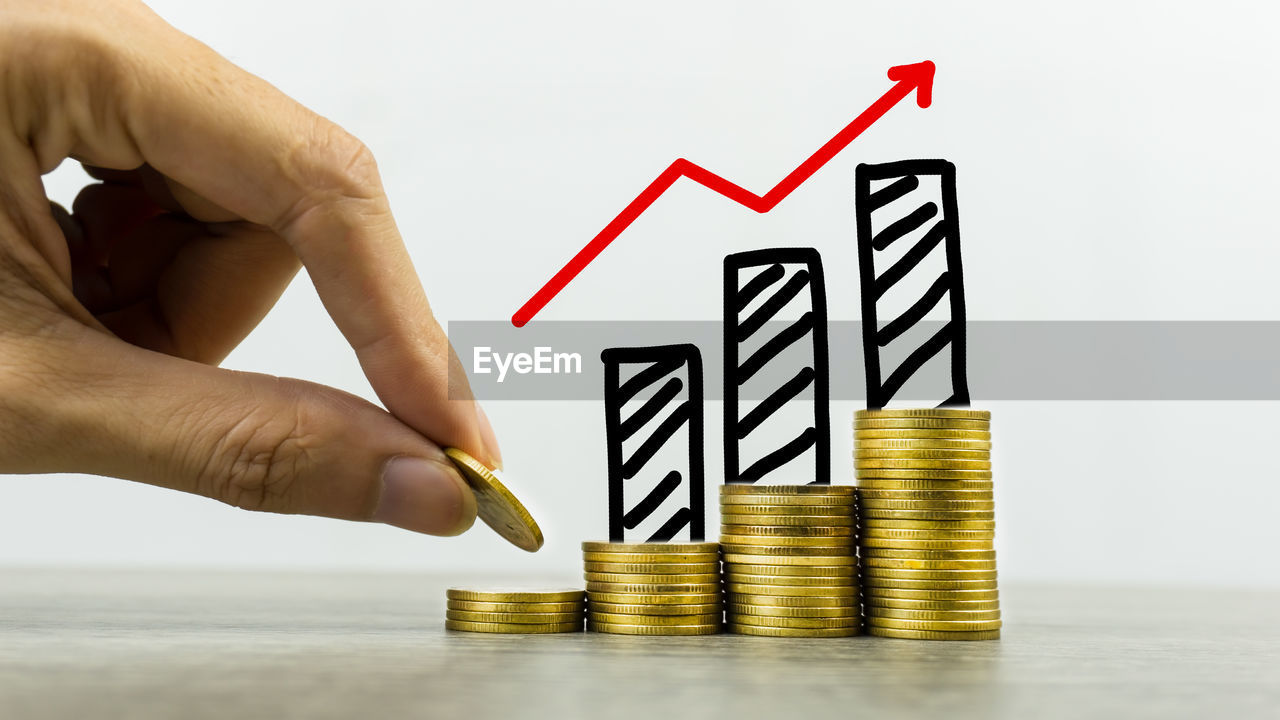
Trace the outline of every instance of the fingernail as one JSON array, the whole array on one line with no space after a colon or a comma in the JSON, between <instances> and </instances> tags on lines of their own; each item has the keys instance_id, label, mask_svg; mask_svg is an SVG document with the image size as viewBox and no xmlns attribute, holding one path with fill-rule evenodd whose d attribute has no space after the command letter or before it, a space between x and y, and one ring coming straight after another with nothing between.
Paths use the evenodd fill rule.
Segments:
<instances>
[{"instance_id":1,"label":"fingernail","mask_svg":"<svg viewBox=\"0 0 1280 720\"><path fill-rule=\"evenodd\" d=\"M417 532L443 536L457 535L470 528L475 519L476 511L474 495L451 463L415 457L399 456L388 461L383 469L382 492L374 517L376 521Z\"/></svg>"},{"instance_id":2,"label":"fingernail","mask_svg":"<svg viewBox=\"0 0 1280 720\"><path fill-rule=\"evenodd\" d=\"M476 404L482 440L491 457L492 462L491 467L501 470L503 467L502 458L495 432L489 419L482 406L477 402Z\"/></svg>"}]
</instances>

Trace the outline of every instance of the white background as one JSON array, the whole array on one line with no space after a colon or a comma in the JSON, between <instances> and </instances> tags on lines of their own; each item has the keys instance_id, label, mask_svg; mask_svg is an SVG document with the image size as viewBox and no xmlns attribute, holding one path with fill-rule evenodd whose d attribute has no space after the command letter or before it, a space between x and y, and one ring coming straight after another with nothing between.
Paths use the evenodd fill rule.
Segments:
<instances>
[{"instance_id":1,"label":"white background","mask_svg":"<svg viewBox=\"0 0 1280 720\"><path fill-rule=\"evenodd\" d=\"M824 253L831 319L858 319L852 192L856 163L940 156L956 162L969 314L972 319L1280 319L1275 273L1280 263L1274 209L1277 192L1277 13L1257 3L1101 3L600 2L154 1L164 17L364 139L376 153L404 235L441 319L504 319L676 156L685 156L761 193L890 87L887 67L928 58L938 63L933 108L902 103L776 210L761 217L685 181L665 196L542 313L556 319L717 319L721 262L726 252L777 245L814 245ZM993 405L999 545L1003 580L1280 585L1276 412L1274 403L1011 403ZM540 519L548 539L543 551L530 557L483 528L447 541L380 526L247 513L211 501L112 479L72 476L0 477L0 564L22 564L516 571L571 577L581 569L577 543L605 534L602 408L595 403L505 403L487 405L502 442L509 478ZM373 398L355 361L301 274L274 312L225 364L326 383ZM833 403L833 475L850 480L850 403ZM720 472L718 403L708 406L708 507ZM65 167L47 179L52 196L69 201L84 176Z\"/></svg>"}]
</instances>

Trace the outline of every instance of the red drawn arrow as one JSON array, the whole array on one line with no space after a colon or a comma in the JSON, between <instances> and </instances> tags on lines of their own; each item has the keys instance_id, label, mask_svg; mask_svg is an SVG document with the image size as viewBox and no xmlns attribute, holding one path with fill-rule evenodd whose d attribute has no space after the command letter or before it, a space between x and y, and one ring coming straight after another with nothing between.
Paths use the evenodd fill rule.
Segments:
<instances>
[{"instance_id":1,"label":"red drawn arrow","mask_svg":"<svg viewBox=\"0 0 1280 720\"><path fill-rule=\"evenodd\" d=\"M935 71L935 64L927 61L889 68L888 78L896 84L764 195L757 195L726 179L684 158L677 159L653 181L515 313L510 321L517 327L522 327L531 319L635 220L644 212L681 177L686 177L758 213L765 213L771 210L898 103L915 90L919 107L926 108L931 104L932 84Z\"/></svg>"}]
</instances>

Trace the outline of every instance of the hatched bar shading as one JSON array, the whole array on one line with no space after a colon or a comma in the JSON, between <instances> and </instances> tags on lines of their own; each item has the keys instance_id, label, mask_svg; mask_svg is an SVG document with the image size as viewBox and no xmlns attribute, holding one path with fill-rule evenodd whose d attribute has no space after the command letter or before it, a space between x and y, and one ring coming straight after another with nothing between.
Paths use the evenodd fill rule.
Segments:
<instances>
[{"instance_id":1,"label":"hatched bar shading","mask_svg":"<svg viewBox=\"0 0 1280 720\"><path fill-rule=\"evenodd\" d=\"M820 255L814 248L775 248L727 255L724 261L724 417L725 483L756 484L811 450L814 459L810 484L830 484L830 438L827 321L824 279ZM762 426L800 396L811 393L814 411L812 417L783 429L780 437L776 426L762 431ZM755 379L754 387L764 386L757 403L744 411L743 388ZM743 462L743 448L748 444L763 444L772 449L750 463ZM800 364L782 357L784 352L796 344L812 351ZM798 301L801 309L798 319L787 321L779 319L782 309Z\"/></svg>"},{"instance_id":2,"label":"hatched bar shading","mask_svg":"<svg viewBox=\"0 0 1280 720\"><path fill-rule=\"evenodd\" d=\"M856 172L856 216L868 409L883 409L910 378L950 349L950 395L941 406L967 406L970 402L966 370L966 341L964 296L957 211L955 166L946 160L934 159L858 165ZM947 309L949 316L941 328L925 337L910 332L935 308ZM890 370L884 367L890 346L903 358ZM931 190L921 182L935 178L940 188L940 206ZM887 293L901 285L892 302L886 300Z\"/></svg>"},{"instance_id":3,"label":"hatched bar shading","mask_svg":"<svg viewBox=\"0 0 1280 720\"><path fill-rule=\"evenodd\" d=\"M634 540L629 535L652 517L662 517L661 524L645 539L657 542L671 540L687 527L690 542L704 539L703 396L701 354L691 343L659 346L610 348L601 352L605 381L605 420L608 463L608 517L610 541L619 542ZM680 467L656 467L660 450L683 437L687 439L687 461ZM683 485L688 504L672 503L672 498L679 496ZM629 488L644 488L646 479L650 487L644 493Z\"/></svg>"}]
</instances>

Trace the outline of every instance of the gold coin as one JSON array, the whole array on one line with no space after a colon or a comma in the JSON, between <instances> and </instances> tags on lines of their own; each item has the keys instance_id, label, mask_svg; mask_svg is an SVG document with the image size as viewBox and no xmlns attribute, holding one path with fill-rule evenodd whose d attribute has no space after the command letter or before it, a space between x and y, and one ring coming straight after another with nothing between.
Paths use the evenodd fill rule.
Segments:
<instances>
[{"instance_id":1,"label":"gold coin","mask_svg":"<svg viewBox=\"0 0 1280 720\"><path fill-rule=\"evenodd\" d=\"M861 548L861 556L872 558L894 558L914 560L995 560L996 554L993 549L977 550L923 550L876 548Z\"/></svg>"},{"instance_id":2,"label":"gold coin","mask_svg":"<svg viewBox=\"0 0 1280 720\"><path fill-rule=\"evenodd\" d=\"M856 597L860 591L857 585L806 586L736 583L737 582L726 582L725 589L727 593L751 595L770 595L794 597Z\"/></svg>"},{"instance_id":3,"label":"gold coin","mask_svg":"<svg viewBox=\"0 0 1280 720\"><path fill-rule=\"evenodd\" d=\"M874 475L873 469L927 470L991 471L991 464L989 460L931 459L859 458L854 463L855 470L860 471L866 470L868 475Z\"/></svg>"},{"instance_id":4,"label":"gold coin","mask_svg":"<svg viewBox=\"0 0 1280 720\"><path fill-rule=\"evenodd\" d=\"M502 537L523 550L535 553L544 543L543 535L538 525L526 508L505 486L494 472L466 453L456 448L445 448L444 453L455 464L475 495L478 515L482 520Z\"/></svg>"},{"instance_id":5,"label":"gold coin","mask_svg":"<svg viewBox=\"0 0 1280 720\"><path fill-rule=\"evenodd\" d=\"M721 533L721 541L724 546L738 545L761 546L783 548L830 548L843 549L852 547L854 543L853 535L838 537L804 537L782 536L758 536Z\"/></svg>"},{"instance_id":6,"label":"gold coin","mask_svg":"<svg viewBox=\"0 0 1280 720\"><path fill-rule=\"evenodd\" d=\"M737 623L731 623L726 626L727 630L736 634L772 637L817 638L851 637L861 633L861 625L835 628L789 628L767 627Z\"/></svg>"},{"instance_id":7,"label":"gold coin","mask_svg":"<svg viewBox=\"0 0 1280 720\"><path fill-rule=\"evenodd\" d=\"M450 609L446 611L446 619L451 620L475 622L522 624L556 624L576 622L580 622L583 616L583 612L557 613L541 613L531 612L509 613L483 612Z\"/></svg>"},{"instance_id":8,"label":"gold coin","mask_svg":"<svg viewBox=\"0 0 1280 720\"><path fill-rule=\"evenodd\" d=\"M745 525L731 524L722 524L721 529L722 534L730 536L793 537L827 537L836 538L853 536L854 532L852 527L841 527L806 525L775 526L762 524L749 524Z\"/></svg>"},{"instance_id":9,"label":"gold coin","mask_svg":"<svg viewBox=\"0 0 1280 720\"><path fill-rule=\"evenodd\" d=\"M947 600L960 601L998 601L998 590L927 590L888 588L877 588L866 592L868 597L891 599L913 599L943 601Z\"/></svg>"},{"instance_id":10,"label":"gold coin","mask_svg":"<svg viewBox=\"0 0 1280 720\"><path fill-rule=\"evenodd\" d=\"M721 613L723 609L723 605L719 603L709 603L689 605L681 604L671 605L641 604L627 604L596 602L590 604L591 612L596 613L631 615L661 615L665 616L706 615Z\"/></svg>"},{"instance_id":11,"label":"gold coin","mask_svg":"<svg viewBox=\"0 0 1280 720\"><path fill-rule=\"evenodd\" d=\"M721 589L718 577L716 581L692 583L619 583L590 581L586 583L588 593L592 595L598 593L615 594L619 593L686 594L694 595L714 593Z\"/></svg>"},{"instance_id":12,"label":"gold coin","mask_svg":"<svg viewBox=\"0 0 1280 720\"><path fill-rule=\"evenodd\" d=\"M868 626L867 629L870 635L889 638L940 641L972 641L995 640L1000 639L1000 630L976 631L967 632L945 631L906 630Z\"/></svg>"},{"instance_id":13,"label":"gold coin","mask_svg":"<svg viewBox=\"0 0 1280 720\"><path fill-rule=\"evenodd\" d=\"M792 495L840 498L851 498L854 494L852 486L820 485L765 485L725 484L720 486L721 496L745 496L772 495L787 496Z\"/></svg>"},{"instance_id":14,"label":"gold coin","mask_svg":"<svg viewBox=\"0 0 1280 720\"><path fill-rule=\"evenodd\" d=\"M695 635L707 635L719 633L722 627L720 623L701 625L672 625L664 626L612 623L588 622L587 629L592 632L613 634L632 635L660 636Z\"/></svg>"},{"instance_id":15,"label":"gold coin","mask_svg":"<svg viewBox=\"0 0 1280 720\"><path fill-rule=\"evenodd\" d=\"M919 418L915 417L903 418L881 417L883 418L863 418L855 419L854 424L855 433L867 430L959 430L990 431L990 422L986 420L973 419L937 418Z\"/></svg>"},{"instance_id":16,"label":"gold coin","mask_svg":"<svg viewBox=\"0 0 1280 720\"><path fill-rule=\"evenodd\" d=\"M630 563L584 562L584 570L588 572L656 574L660 573L687 574L716 573L719 569L719 560L709 562L697 563Z\"/></svg>"},{"instance_id":17,"label":"gold coin","mask_svg":"<svg viewBox=\"0 0 1280 720\"><path fill-rule=\"evenodd\" d=\"M643 554L710 554L718 552L718 545L714 542L662 543L628 542L609 542L583 541L582 546L584 553L620 553Z\"/></svg>"},{"instance_id":18,"label":"gold coin","mask_svg":"<svg viewBox=\"0 0 1280 720\"><path fill-rule=\"evenodd\" d=\"M873 516L869 512L877 510L935 511L956 512L994 512L994 500L900 500L868 499L863 501L864 517L870 520Z\"/></svg>"},{"instance_id":19,"label":"gold coin","mask_svg":"<svg viewBox=\"0 0 1280 720\"><path fill-rule=\"evenodd\" d=\"M852 553L807 555L758 552L762 548L756 547L751 547L742 552L726 551L725 563L738 563L746 565L830 566L838 566L843 565L856 566L858 558Z\"/></svg>"},{"instance_id":20,"label":"gold coin","mask_svg":"<svg viewBox=\"0 0 1280 720\"><path fill-rule=\"evenodd\" d=\"M531 613L582 614L585 608L585 602L494 602L455 600L450 599L446 602L448 610L458 610L493 613Z\"/></svg>"},{"instance_id":21,"label":"gold coin","mask_svg":"<svg viewBox=\"0 0 1280 720\"><path fill-rule=\"evenodd\" d=\"M584 552L584 561L588 563L602 562L607 563L675 563L688 564L717 563L720 557L718 552L714 553L610 553Z\"/></svg>"},{"instance_id":22,"label":"gold coin","mask_svg":"<svg viewBox=\"0 0 1280 720\"><path fill-rule=\"evenodd\" d=\"M991 541L994 537L994 530L916 530L889 528L884 528L872 525L868 525L860 530L864 544L869 538L880 539L927 540L953 540L957 541L976 540Z\"/></svg>"},{"instance_id":23,"label":"gold coin","mask_svg":"<svg viewBox=\"0 0 1280 720\"><path fill-rule=\"evenodd\" d=\"M797 512L809 512L817 514L842 513L856 505L854 495L842 495L836 496L812 495L721 495L720 500L721 509L740 506L757 506L781 508L795 508Z\"/></svg>"},{"instance_id":24,"label":"gold coin","mask_svg":"<svg viewBox=\"0 0 1280 720\"><path fill-rule=\"evenodd\" d=\"M1001 628L1002 624L1001 620L970 621L952 620L912 620L871 616L864 619L869 626L908 630L957 631L976 631L997 630Z\"/></svg>"},{"instance_id":25,"label":"gold coin","mask_svg":"<svg viewBox=\"0 0 1280 720\"><path fill-rule=\"evenodd\" d=\"M562 603L567 602L581 603L585 601L585 592L580 589L550 589L542 590L500 589L473 590L462 588L449 588L446 593L447 599L480 602L497 602L501 603L524 602Z\"/></svg>"},{"instance_id":26,"label":"gold coin","mask_svg":"<svg viewBox=\"0 0 1280 720\"><path fill-rule=\"evenodd\" d=\"M909 450L923 449L930 450L952 449L957 450L972 450L989 451L991 447L990 439L963 439L940 437L866 437L861 432L855 435L855 451L866 449L886 449Z\"/></svg>"},{"instance_id":27,"label":"gold coin","mask_svg":"<svg viewBox=\"0 0 1280 720\"><path fill-rule=\"evenodd\" d=\"M932 428L908 429L860 428L855 430L855 442L866 440L939 440L943 439L952 440L965 440L990 442L991 434L989 430L971 429L942 429Z\"/></svg>"},{"instance_id":28,"label":"gold coin","mask_svg":"<svg viewBox=\"0 0 1280 720\"><path fill-rule=\"evenodd\" d=\"M644 605L697 605L718 603L722 601L722 596L718 588L713 592L692 593L612 592L589 592L589 607L595 607L597 603Z\"/></svg>"},{"instance_id":29,"label":"gold coin","mask_svg":"<svg viewBox=\"0 0 1280 720\"><path fill-rule=\"evenodd\" d=\"M767 564L726 563L724 571L726 575L736 574L778 576L792 576L810 578L845 578L856 577L858 573L856 565L815 566L811 565L785 565Z\"/></svg>"},{"instance_id":30,"label":"gold coin","mask_svg":"<svg viewBox=\"0 0 1280 720\"><path fill-rule=\"evenodd\" d=\"M999 589L997 579L979 580L960 580L954 581L938 579L926 580L911 580L878 578L864 575L861 579L861 586L867 594L874 594L884 590L921 590L944 591L991 591Z\"/></svg>"},{"instance_id":31,"label":"gold coin","mask_svg":"<svg viewBox=\"0 0 1280 720\"><path fill-rule=\"evenodd\" d=\"M708 613L692 615L662 615L616 614L593 610L588 615L587 620L590 622L612 624L628 624L658 626L701 626L721 623L723 618L720 610Z\"/></svg>"},{"instance_id":32,"label":"gold coin","mask_svg":"<svg viewBox=\"0 0 1280 720\"><path fill-rule=\"evenodd\" d=\"M863 577L870 577L888 579L917 580L933 580L937 579L958 581L967 580L995 580L998 572L994 569L984 570L961 570L907 569L887 568L863 565Z\"/></svg>"},{"instance_id":33,"label":"gold coin","mask_svg":"<svg viewBox=\"0 0 1280 720\"><path fill-rule=\"evenodd\" d=\"M807 629L861 627L861 618L852 616L825 618L811 617L789 617L754 615L739 615L731 618L730 622L736 625L746 625L760 627L789 628L803 628Z\"/></svg>"},{"instance_id":34,"label":"gold coin","mask_svg":"<svg viewBox=\"0 0 1280 720\"><path fill-rule=\"evenodd\" d=\"M990 502L995 499L991 483L983 483L983 487L972 487L974 483L958 482L954 480L890 480L877 480L876 487L859 488L859 492L864 502L870 500L948 500ZM905 482L903 487L883 487L892 482L896 486ZM947 487L947 484L957 484L964 487Z\"/></svg>"},{"instance_id":35,"label":"gold coin","mask_svg":"<svg viewBox=\"0 0 1280 720\"><path fill-rule=\"evenodd\" d=\"M844 519L852 516L856 513L855 500L850 497L849 502L838 505L798 505L776 504L741 504L722 502L720 506L722 515L731 515L751 518L760 517L793 517L800 521L811 520L816 524L822 524L829 519Z\"/></svg>"},{"instance_id":36,"label":"gold coin","mask_svg":"<svg viewBox=\"0 0 1280 720\"><path fill-rule=\"evenodd\" d=\"M862 562L862 567L869 570L873 568L909 570L954 571L994 571L997 563L993 560L926 560L902 558L891 558L863 557Z\"/></svg>"},{"instance_id":37,"label":"gold coin","mask_svg":"<svg viewBox=\"0 0 1280 720\"><path fill-rule=\"evenodd\" d=\"M518 634L544 634L582 631L582 619L567 623L545 624L524 624L489 622L472 622L453 620L445 620L445 629L458 631L491 633Z\"/></svg>"},{"instance_id":38,"label":"gold coin","mask_svg":"<svg viewBox=\"0 0 1280 720\"><path fill-rule=\"evenodd\" d=\"M884 468L863 468L857 469L858 487L864 486L863 481L868 479L937 480L991 481L994 473L989 469L982 470L978 469L967 470L953 469L906 469Z\"/></svg>"},{"instance_id":39,"label":"gold coin","mask_svg":"<svg viewBox=\"0 0 1280 720\"><path fill-rule=\"evenodd\" d=\"M991 539L973 540L941 539L934 540L926 539L907 539L863 536L861 540L862 547L893 549L925 549L948 550L982 550L991 549L992 543Z\"/></svg>"},{"instance_id":40,"label":"gold coin","mask_svg":"<svg viewBox=\"0 0 1280 720\"><path fill-rule=\"evenodd\" d=\"M824 577L811 577L788 575L777 575L769 574L763 575L747 574L735 572L725 572L725 583L766 585L775 586L781 585L796 586L828 586L845 584L856 587L856 578L851 576L842 578Z\"/></svg>"},{"instance_id":41,"label":"gold coin","mask_svg":"<svg viewBox=\"0 0 1280 720\"><path fill-rule=\"evenodd\" d=\"M975 511L961 510L957 511L935 510L864 508L860 517L865 521L869 521L889 519L922 520L936 521L943 520L994 520L995 515L993 510L981 510Z\"/></svg>"},{"instance_id":42,"label":"gold coin","mask_svg":"<svg viewBox=\"0 0 1280 720\"><path fill-rule=\"evenodd\" d=\"M871 522L863 523L867 526L885 529L920 530L948 529L953 530L992 530L995 526L994 520L956 520L942 521L908 520L877 519Z\"/></svg>"},{"instance_id":43,"label":"gold coin","mask_svg":"<svg viewBox=\"0 0 1280 720\"><path fill-rule=\"evenodd\" d=\"M753 555L777 557L808 557L827 558L843 556L853 557L856 551L852 543L843 547L827 546L805 547L754 545L730 543L725 548L726 555ZM835 564L826 562L816 562L813 564Z\"/></svg>"},{"instance_id":44,"label":"gold coin","mask_svg":"<svg viewBox=\"0 0 1280 720\"><path fill-rule=\"evenodd\" d=\"M855 525L855 514L851 511L848 515L838 516L780 515L721 514L722 526L734 527L736 526L797 527L849 528Z\"/></svg>"},{"instance_id":45,"label":"gold coin","mask_svg":"<svg viewBox=\"0 0 1280 720\"><path fill-rule=\"evenodd\" d=\"M808 608L821 607L825 608L842 607L857 607L861 604L857 595L821 596L796 596L772 594L773 593L759 594L726 593L726 605L748 605L774 607L793 607Z\"/></svg>"},{"instance_id":46,"label":"gold coin","mask_svg":"<svg viewBox=\"0 0 1280 720\"><path fill-rule=\"evenodd\" d=\"M867 409L855 411L855 419L900 418L939 418L985 420L989 421L991 417L991 411L954 408L890 408L888 409Z\"/></svg>"},{"instance_id":47,"label":"gold coin","mask_svg":"<svg viewBox=\"0 0 1280 720\"><path fill-rule=\"evenodd\" d=\"M905 449L881 448L857 448L854 452L854 461L863 460L888 459L907 460L951 460L990 461L991 453L987 450L974 450L947 448L927 448Z\"/></svg>"},{"instance_id":48,"label":"gold coin","mask_svg":"<svg viewBox=\"0 0 1280 720\"><path fill-rule=\"evenodd\" d=\"M861 618L861 609L856 605L849 605L837 607L783 607L760 605L753 605L736 603L725 606L729 620L742 616L760 616L806 618L830 618L839 617L857 619Z\"/></svg>"},{"instance_id":49,"label":"gold coin","mask_svg":"<svg viewBox=\"0 0 1280 720\"><path fill-rule=\"evenodd\" d=\"M717 572L690 574L636 573L607 573L585 572L583 577L589 583L661 584L715 583L719 581L721 575Z\"/></svg>"},{"instance_id":50,"label":"gold coin","mask_svg":"<svg viewBox=\"0 0 1280 720\"><path fill-rule=\"evenodd\" d=\"M999 609L978 611L972 610L925 610L888 608L877 606L868 606L865 611L868 617L890 618L908 620L916 620L925 622L942 620L949 621L967 621L976 622L1000 620L1000 613Z\"/></svg>"},{"instance_id":51,"label":"gold coin","mask_svg":"<svg viewBox=\"0 0 1280 720\"><path fill-rule=\"evenodd\" d=\"M930 600L889 598L869 593L863 596L864 606L913 610L964 610L975 611L1000 610L999 600L974 601Z\"/></svg>"}]
</instances>

